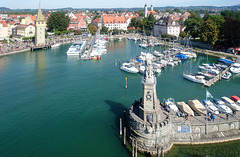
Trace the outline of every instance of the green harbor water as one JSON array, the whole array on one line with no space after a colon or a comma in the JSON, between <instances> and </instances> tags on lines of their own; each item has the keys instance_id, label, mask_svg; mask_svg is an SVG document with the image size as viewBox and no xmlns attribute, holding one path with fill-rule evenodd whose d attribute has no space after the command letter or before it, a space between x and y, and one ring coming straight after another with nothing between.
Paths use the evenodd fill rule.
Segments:
<instances>
[{"instance_id":1,"label":"green harbor water","mask_svg":"<svg viewBox=\"0 0 240 157\"><path fill-rule=\"evenodd\" d=\"M123 145L119 137L119 118L123 116L123 111L128 109L135 100L140 98L142 93L142 84L140 83L142 75L138 74L127 74L119 69L119 62L131 59L140 53L140 49L137 44L132 41L125 40L119 41L110 41L107 54L102 56L102 60L90 61L83 61L79 60L75 57L66 57L65 53L72 44L61 45L60 48L21 53L8 56L0 57L0 157L17 157L15 156L27 157L31 156L38 157L68 156L75 157L127 157L132 155ZM183 79L182 74L185 71L190 70L190 61L184 61L178 66L165 68L160 75L157 75L157 95L161 102L165 98L173 97L177 101L187 101L195 98L201 100L205 99L205 86L196 84ZM217 145L189 146L174 146L172 150L167 156L235 156L238 151L240 155L240 141L233 142ZM229 96L236 95L240 96L240 75L234 75L229 81L223 80L218 82L207 90L215 97ZM199 54L197 59L192 61L192 71L196 71L199 64L207 62L207 57ZM208 56L209 63L217 62L217 58ZM125 77L128 77L128 87L125 91ZM225 152L220 154L220 150Z\"/></svg>"}]
</instances>

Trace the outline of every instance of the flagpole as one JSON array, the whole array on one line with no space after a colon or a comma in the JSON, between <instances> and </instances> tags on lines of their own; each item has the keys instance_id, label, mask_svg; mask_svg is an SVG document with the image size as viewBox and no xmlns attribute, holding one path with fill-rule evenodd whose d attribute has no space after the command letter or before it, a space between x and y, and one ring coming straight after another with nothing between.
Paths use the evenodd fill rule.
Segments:
<instances>
[{"instance_id":1,"label":"flagpole","mask_svg":"<svg viewBox=\"0 0 240 157\"><path fill-rule=\"evenodd\" d=\"M205 104L206 110L206 134L208 134L208 116L207 107L207 103ZM206 103L207 101L207 88L206 90Z\"/></svg>"}]
</instances>

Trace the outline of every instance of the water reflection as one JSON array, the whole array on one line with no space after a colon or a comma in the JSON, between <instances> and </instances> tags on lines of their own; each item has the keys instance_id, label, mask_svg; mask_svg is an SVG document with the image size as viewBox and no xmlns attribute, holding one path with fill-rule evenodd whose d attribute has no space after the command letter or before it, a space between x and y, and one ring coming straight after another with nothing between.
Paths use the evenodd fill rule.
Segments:
<instances>
[{"instance_id":1,"label":"water reflection","mask_svg":"<svg viewBox=\"0 0 240 157\"><path fill-rule=\"evenodd\" d=\"M44 86L46 83L46 52L36 51L35 54L35 75L36 73L35 77L37 78L35 78L37 81L37 85L39 88Z\"/></svg>"},{"instance_id":2,"label":"water reflection","mask_svg":"<svg viewBox=\"0 0 240 157\"><path fill-rule=\"evenodd\" d=\"M8 63L8 57L6 56L2 56L4 57L0 57L0 72L4 71L4 70Z\"/></svg>"}]
</instances>

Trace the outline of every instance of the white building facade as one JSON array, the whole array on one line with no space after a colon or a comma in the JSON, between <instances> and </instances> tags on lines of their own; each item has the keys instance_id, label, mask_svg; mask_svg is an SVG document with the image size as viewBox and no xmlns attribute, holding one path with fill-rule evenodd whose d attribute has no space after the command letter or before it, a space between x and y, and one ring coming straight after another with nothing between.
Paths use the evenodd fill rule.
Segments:
<instances>
[{"instance_id":1,"label":"white building facade","mask_svg":"<svg viewBox=\"0 0 240 157\"><path fill-rule=\"evenodd\" d=\"M177 37L179 37L180 31L180 24L179 26L178 22L174 21L169 17L165 18L163 18L159 20L156 23L155 21L153 32L154 36L158 36L160 34L166 34L173 35Z\"/></svg>"}]
</instances>

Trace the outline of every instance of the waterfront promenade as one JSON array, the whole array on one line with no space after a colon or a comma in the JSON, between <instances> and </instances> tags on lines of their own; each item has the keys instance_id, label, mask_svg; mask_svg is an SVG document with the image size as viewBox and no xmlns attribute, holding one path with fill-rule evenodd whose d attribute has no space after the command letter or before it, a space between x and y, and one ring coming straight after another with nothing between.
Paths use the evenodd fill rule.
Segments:
<instances>
[{"instance_id":1,"label":"waterfront promenade","mask_svg":"<svg viewBox=\"0 0 240 157\"><path fill-rule=\"evenodd\" d=\"M10 55L23 52L29 51L32 49L30 48L34 46L35 45L31 42L18 42L12 45L7 46L6 44L3 45L0 52L0 57L3 56ZM60 39L56 40L56 43L65 44L70 43L76 41L80 39L80 37L76 37L72 38L58 38ZM51 45L54 43L49 40L46 42L49 43ZM87 40L90 38L88 37L84 37L85 40Z\"/></svg>"}]
</instances>

